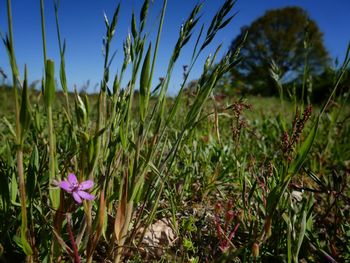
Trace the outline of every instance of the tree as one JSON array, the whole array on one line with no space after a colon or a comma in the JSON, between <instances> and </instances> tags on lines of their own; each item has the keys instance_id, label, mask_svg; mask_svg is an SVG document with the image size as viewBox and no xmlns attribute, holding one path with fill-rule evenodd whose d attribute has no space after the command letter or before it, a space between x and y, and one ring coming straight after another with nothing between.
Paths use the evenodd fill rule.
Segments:
<instances>
[{"instance_id":1,"label":"tree","mask_svg":"<svg viewBox=\"0 0 350 263\"><path fill-rule=\"evenodd\" d=\"M317 103L324 102L328 97L332 91L335 85L335 81L339 72L331 67L327 67L324 72L315 78L313 82L313 90L312 99L314 103ZM345 95L345 93L350 91L350 68L347 68L338 86L336 96L343 95Z\"/></svg>"},{"instance_id":2,"label":"tree","mask_svg":"<svg viewBox=\"0 0 350 263\"><path fill-rule=\"evenodd\" d=\"M273 60L280 70L281 81L289 81L299 79L304 69L305 62L307 57L308 70L310 74L321 74L329 63L329 55L323 44L323 35L314 21L310 19L306 11L299 7L287 7L282 9L276 9L268 11L261 17L255 20L250 26L246 26L242 28L240 33L231 43L231 49L237 46L248 31L241 53L243 60L232 72L233 81L237 80L244 81L245 85L252 91L264 95L272 95L277 91L269 72L270 65Z\"/></svg>"}]
</instances>

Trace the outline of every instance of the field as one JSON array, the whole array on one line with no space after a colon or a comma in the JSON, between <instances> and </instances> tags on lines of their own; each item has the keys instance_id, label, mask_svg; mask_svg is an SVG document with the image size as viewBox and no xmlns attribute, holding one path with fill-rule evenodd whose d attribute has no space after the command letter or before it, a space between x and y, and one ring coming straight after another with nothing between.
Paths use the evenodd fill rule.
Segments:
<instances>
[{"instance_id":1,"label":"field","mask_svg":"<svg viewBox=\"0 0 350 263\"><path fill-rule=\"evenodd\" d=\"M42 90L28 87L26 75L20 76L17 69L10 18L8 38L4 38L12 68L13 87L0 87L0 262L295 262L345 262L350 260L350 110L347 93L338 95L337 88L350 61L347 55L337 75L332 92L323 104L311 105L295 96L288 99L285 93L276 98L220 96L220 79L240 61L238 45L236 52L229 52L222 58L209 58L194 90L187 89L187 75L177 97L166 97L173 67L183 46L187 43L197 22L200 6L196 6L185 22L171 58L165 78L158 85L152 80L159 38L146 41L143 26L147 18L147 0L138 17L132 16L132 35L126 39L123 67L115 77L110 76L109 62L111 58L109 47L114 35L119 9L106 21L105 64L99 94L69 92L65 79L64 50L60 42L61 62L46 59ZM200 54L229 19L233 2L228 0L214 16L212 25L202 32L193 50L191 69ZM121 85L127 66L133 71L126 88ZM58 92L55 76L59 72L62 90ZM160 18L158 37L161 33L163 12ZM277 80L276 85L283 91L283 85Z\"/></svg>"}]
</instances>

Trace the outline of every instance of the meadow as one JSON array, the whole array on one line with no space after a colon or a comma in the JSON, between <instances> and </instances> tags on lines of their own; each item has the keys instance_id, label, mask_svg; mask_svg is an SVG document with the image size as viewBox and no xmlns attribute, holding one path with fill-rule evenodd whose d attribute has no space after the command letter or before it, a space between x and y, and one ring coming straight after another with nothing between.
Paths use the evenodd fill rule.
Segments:
<instances>
[{"instance_id":1,"label":"meadow","mask_svg":"<svg viewBox=\"0 0 350 263\"><path fill-rule=\"evenodd\" d=\"M220 80L243 59L239 52L244 40L233 50L218 58L219 46L206 61L201 76L193 90L187 89L189 74L200 56L221 29L232 21L234 4L233 0L226 0L208 25L200 25L201 4L196 5L182 26L164 77L161 81L153 79L164 18L167 1L163 1L164 5L158 23L158 33L156 39L148 39L145 29L150 1L145 0L141 10L131 16L131 33L125 38L123 65L116 75L111 76L110 64L114 57L109 48L115 35L120 9L118 4L112 17L105 17L104 66L99 93L93 95L71 90L67 85L65 66L65 46L60 36L57 4L56 11L57 33L61 60L54 62L46 56L45 16L41 8L43 46L45 74L38 89L29 87L25 70L24 77L19 74L15 53L11 11L11 1L7 0L8 30L2 37L12 69L12 86L0 88L0 262L270 262L345 262L350 260L350 176L350 108L348 102L349 93L338 93L337 89L350 63L350 46L335 78L332 92L322 105L309 105L307 97L287 96L278 74L274 74L279 97L266 98L258 97L220 96ZM167 93L173 70L181 51L191 38L195 39L192 58L176 97L168 97ZM123 86L126 69L131 69L132 74L125 87ZM199 34L192 34L198 26Z\"/></svg>"}]
</instances>

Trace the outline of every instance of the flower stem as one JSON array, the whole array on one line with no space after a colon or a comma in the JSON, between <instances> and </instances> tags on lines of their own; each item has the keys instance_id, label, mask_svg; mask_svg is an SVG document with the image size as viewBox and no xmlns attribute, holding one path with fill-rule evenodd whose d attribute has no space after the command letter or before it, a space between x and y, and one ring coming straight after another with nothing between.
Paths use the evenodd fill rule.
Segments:
<instances>
[{"instance_id":1,"label":"flower stem","mask_svg":"<svg viewBox=\"0 0 350 263\"><path fill-rule=\"evenodd\" d=\"M67 229L72 246L74 255L74 263L81 263L80 257L78 251L77 244L76 244L74 236L71 225L71 215L69 214L66 215L67 223Z\"/></svg>"}]
</instances>

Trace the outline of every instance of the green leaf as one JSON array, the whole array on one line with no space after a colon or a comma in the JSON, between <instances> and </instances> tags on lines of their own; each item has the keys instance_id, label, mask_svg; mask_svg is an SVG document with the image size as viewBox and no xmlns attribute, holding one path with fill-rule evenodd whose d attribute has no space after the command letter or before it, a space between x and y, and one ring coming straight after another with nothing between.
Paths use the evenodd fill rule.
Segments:
<instances>
[{"instance_id":1,"label":"green leaf","mask_svg":"<svg viewBox=\"0 0 350 263\"><path fill-rule=\"evenodd\" d=\"M128 148L127 147L127 135L125 131L125 127L124 124L125 126L124 122L122 122L119 128L119 133L121 142L124 149Z\"/></svg>"},{"instance_id":2,"label":"green leaf","mask_svg":"<svg viewBox=\"0 0 350 263\"><path fill-rule=\"evenodd\" d=\"M11 201L12 203L16 203L17 196L18 192L18 186L17 182L16 175L15 173L12 174L11 185Z\"/></svg>"},{"instance_id":3,"label":"green leaf","mask_svg":"<svg viewBox=\"0 0 350 263\"><path fill-rule=\"evenodd\" d=\"M140 27L141 32L142 32L145 22L145 20L147 16L149 5L149 0L145 0L141 10L140 12L140 16L141 28Z\"/></svg>"},{"instance_id":4,"label":"green leaf","mask_svg":"<svg viewBox=\"0 0 350 263\"><path fill-rule=\"evenodd\" d=\"M37 180L37 176L39 168L39 156L38 149L36 145L34 145L34 148L31 155L27 175L26 186L27 194L27 198L30 200L34 197L35 193L35 188Z\"/></svg>"},{"instance_id":5,"label":"green leaf","mask_svg":"<svg viewBox=\"0 0 350 263\"><path fill-rule=\"evenodd\" d=\"M47 60L46 63L45 71L46 71L45 79L44 94L44 100L46 107L51 107L55 98L55 85L54 66L54 62L51 60Z\"/></svg>"},{"instance_id":6,"label":"green leaf","mask_svg":"<svg viewBox=\"0 0 350 263\"><path fill-rule=\"evenodd\" d=\"M94 159L95 153L94 142L93 140L89 140L88 145L88 158L89 162L92 162Z\"/></svg>"},{"instance_id":7,"label":"green leaf","mask_svg":"<svg viewBox=\"0 0 350 263\"><path fill-rule=\"evenodd\" d=\"M278 114L277 116L277 120L278 126L281 131L286 131L287 129L286 123L284 118L283 118L281 114Z\"/></svg>"},{"instance_id":8,"label":"green leaf","mask_svg":"<svg viewBox=\"0 0 350 263\"><path fill-rule=\"evenodd\" d=\"M301 225L301 227L298 238L298 242L295 255L296 259L298 259L299 252L305 235L306 229L306 224L307 212L305 208L302 214Z\"/></svg>"},{"instance_id":9,"label":"green leaf","mask_svg":"<svg viewBox=\"0 0 350 263\"><path fill-rule=\"evenodd\" d=\"M112 21L109 28L108 29L108 38L110 39L114 36L115 30L117 24L120 8L120 4L118 4L117 8L116 8L114 13L113 16Z\"/></svg>"},{"instance_id":10,"label":"green leaf","mask_svg":"<svg viewBox=\"0 0 350 263\"><path fill-rule=\"evenodd\" d=\"M248 203L252 202L251 201L251 199L254 193L257 186L257 181L256 179L253 183L253 184L249 192L248 197Z\"/></svg>"},{"instance_id":11,"label":"green leaf","mask_svg":"<svg viewBox=\"0 0 350 263\"><path fill-rule=\"evenodd\" d=\"M6 117L3 117L4 122L5 124L8 128L11 134L12 135L14 136L12 137L16 137L16 133L15 133L13 125L10 123Z\"/></svg>"},{"instance_id":12,"label":"green leaf","mask_svg":"<svg viewBox=\"0 0 350 263\"><path fill-rule=\"evenodd\" d=\"M281 198L289 183L289 178L287 181L287 179L283 181L279 184L280 185L275 186L269 194L267 198L267 207L266 211L267 215L268 215L272 216Z\"/></svg>"},{"instance_id":13,"label":"green leaf","mask_svg":"<svg viewBox=\"0 0 350 263\"><path fill-rule=\"evenodd\" d=\"M33 252L29 243L28 243L26 235L27 223L26 221L22 221L21 230L21 239L22 249L26 255L32 255L33 253Z\"/></svg>"},{"instance_id":14,"label":"green leaf","mask_svg":"<svg viewBox=\"0 0 350 263\"><path fill-rule=\"evenodd\" d=\"M33 252L26 238L25 232L26 226L23 224L27 222L22 222L21 229L21 235L20 237L15 235L14 237L13 235L13 241L23 250L26 255L32 255L33 253Z\"/></svg>"},{"instance_id":15,"label":"green leaf","mask_svg":"<svg viewBox=\"0 0 350 263\"><path fill-rule=\"evenodd\" d=\"M107 207L105 207L104 218L103 220L102 233L103 238L107 241L108 240L106 235L108 224L108 214Z\"/></svg>"},{"instance_id":16,"label":"green leaf","mask_svg":"<svg viewBox=\"0 0 350 263\"><path fill-rule=\"evenodd\" d=\"M150 74L150 62L152 46L150 42L147 53L145 57L141 72L140 81L140 113L141 121L144 122L146 113L147 111L150 94L149 82Z\"/></svg>"},{"instance_id":17,"label":"green leaf","mask_svg":"<svg viewBox=\"0 0 350 263\"><path fill-rule=\"evenodd\" d=\"M320 117L320 114L316 120L313 127L309 133L306 139L301 146L298 151L296 159L292 162L288 170L287 175L283 179L280 184L275 187L270 193L267 199L267 213L272 214L276 208L279 202L281 197L286 189L292 176L296 174L302 166L310 150L317 133L318 126Z\"/></svg>"},{"instance_id":18,"label":"green leaf","mask_svg":"<svg viewBox=\"0 0 350 263\"><path fill-rule=\"evenodd\" d=\"M293 162L291 164L288 170L289 177L297 173L302 166L310 150L316 136L320 117L318 115L318 117L313 126L306 139L302 144L297 153L297 155Z\"/></svg>"},{"instance_id":19,"label":"green leaf","mask_svg":"<svg viewBox=\"0 0 350 263\"><path fill-rule=\"evenodd\" d=\"M130 200L136 202L134 203L138 203L140 201L145 181L145 175L141 175L140 178L138 178L132 188L132 194Z\"/></svg>"},{"instance_id":20,"label":"green leaf","mask_svg":"<svg viewBox=\"0 0 350 263\"><path fill-rule=\"evenodd\" d=\"M63 51L61 55L61 61L59 75L60 73L60 80L62 88L64 92L67 92L67 83L66 78L65 65L64 50L65 48L63 48ZM64 43L64 47L65 47L65 41Z\"/></svg>"},{"instance_id":21,"label":"green leaf","mask_svg":"<svg viewBox=\"0 0 350 263\"><path fill-rule=\"evenodd\" d=\"M21 135L21 143L23 143L25 133L26 133L29 127L31 119L30 102L29 103L28 93L27 74L27 67L25 66L24 80L23 85L22 95L20 113Z\"/></svg>"},{"instance_id":22,"label":"green leaf","mask_svg":"<svg viewBox=\"0 0 350 263\"><path fill-rule=\"evenodd\" d=\"M11 204L10 193L9 174L11 173L7 172L9 173L4 173L0 175L0 211L7 213L6 212ZM10 171L9 167L7 166L8 171ZM8 147L8 145L5 146Z\"/></svg>"},{"instance_id":23,"label":"green leaf","mask_svg":"<svg viewBox=\"0 0 350 263\"><path fill-rule=\"evenodd\" d=\"M137 33L137 29L135 15L133 11L132 15L131 26L132 35L134 38L135 39L136 39L138 34Z\"/></svg>"}]
</instances>

